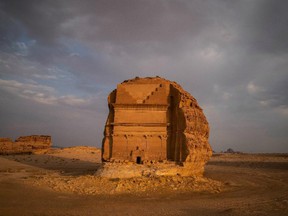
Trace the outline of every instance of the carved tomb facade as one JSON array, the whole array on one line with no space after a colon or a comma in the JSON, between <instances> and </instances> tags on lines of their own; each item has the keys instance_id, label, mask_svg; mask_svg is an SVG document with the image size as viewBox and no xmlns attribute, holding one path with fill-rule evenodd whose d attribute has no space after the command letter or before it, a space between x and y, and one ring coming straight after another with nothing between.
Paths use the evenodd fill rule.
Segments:
<instances>
[{"instance_id":1,"label":"carved tomb facade","mask_svg":"<svg viewBox=\"0 0 288 216\"><path fill-rule=\"evenodd\" d=\"M195 98L181 88L177 83L169 81L159 77L137 78L125 81L117 86L117 89L111 92L108 98L109 113L104 131L104 136L102 150L102 160L105 161L147 163L153 161L173 161L179 163L191 162L203 165L209 158L212 152L208 142L209 130L209 125L204 115Z\"/></svg>"}]
</instances>

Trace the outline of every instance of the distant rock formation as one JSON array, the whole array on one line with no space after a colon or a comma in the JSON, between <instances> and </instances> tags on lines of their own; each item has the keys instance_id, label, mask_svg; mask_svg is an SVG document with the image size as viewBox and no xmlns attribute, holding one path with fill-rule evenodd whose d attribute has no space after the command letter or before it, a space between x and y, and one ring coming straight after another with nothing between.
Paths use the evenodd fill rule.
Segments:
<instances>
[{"instance_id":1,"label":"distant rock formation","mask_svg":"<svg viewBox=\"0 0 288 216\"><path fill-rule=\"evenodd\" d=\"M32 153L38 150L48 149L52 146L51 136L41 135L32 135L30 136L22 136L17 139L13 143L12 139L8 138L0 138L0 154L17 154Z\"/></svg>"},{"instance_id":2,"label":"distant rock formation","mask_svg":"<svg viewBox=\"0 0 288 216\"><path fill-rule=\"evenodd\" d=\"M166 164L170 162L181 166L182 168L177 170L183 175L201 175L204 170L204 166L212 154L212 151L208 141L209 133L209 126L205 116L196 99L187 92L178 84L159 77L153 77L142 78L136 77L135 79L127 80L118 85L116 89L109 94L108 99L109 113L105 127L102 151L102 161L107 162L130 163L151 165L157 163L162 163Z\"/></svg>"},{"instance_id":3,"label":"distant rock formation","mask_svg":"<svg viewBox=\"0 0 288 216\"><path fill-rule=\"evenodd\" d=\"M239 151L235 151L231 148L228 148L224 153L238 154L243 153Z\"/></svg>"}]
</instances>

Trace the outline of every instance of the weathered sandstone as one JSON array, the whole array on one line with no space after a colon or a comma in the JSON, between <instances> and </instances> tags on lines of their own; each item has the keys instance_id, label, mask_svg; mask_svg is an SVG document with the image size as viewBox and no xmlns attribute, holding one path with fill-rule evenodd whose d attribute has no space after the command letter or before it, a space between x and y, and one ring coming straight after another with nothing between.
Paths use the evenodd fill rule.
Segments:
<instances>
[{"instance_id":1,"label":"weathered sandstone","mask_svg":"<svg viewBox=\"0 0 288 216\"><path fill-rule=\"evenodd\" d=\"M13 143L12 139L8 138L0 138L0 154L17 154L28 153L32 153L38 150L48 149L50 148L52 143L51 140L51 136L41 135L33 135L29 136L22 136L17 139Z\"/></svg>"},{"instance_id":2,"label":"weathered sandstone","mask_svg":"<svg viewBox=\"0 0 288 216\"><path fill-rule=\"evenodd\" d=\"M212 151L208 141L209 133L209 126L205 116L196 99L187 92L178 84L159 77L155 77L137 78L128 80L118 85L116 89L109 94L108 99L109 112L104 131L104 137L102 145L102 162L117 162L116 166L121 164L123 169L116 169L109 163L104 164L101 173L102 176L109 176L110 171L114 169L114 174L117 175L117 170L122 176L127 164L141 164L136 170L140 169L140 172L135 171L135 176L147 171L144 169L154 167L159 163L164 164L157 168L157 173L169 173L166 175L174 175L178 174L187 176L192 175L202 175L204 170L204 166L212 154ZM173 163L174 169L170 168Z\"/></svg>"}]
</instances>

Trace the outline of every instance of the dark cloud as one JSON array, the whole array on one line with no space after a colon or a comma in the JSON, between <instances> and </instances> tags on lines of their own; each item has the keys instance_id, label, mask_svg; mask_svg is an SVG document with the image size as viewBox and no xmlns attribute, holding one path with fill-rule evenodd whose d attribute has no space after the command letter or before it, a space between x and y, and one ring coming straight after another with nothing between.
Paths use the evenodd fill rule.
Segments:
<instances>
[{"instance_id":1,"label":"dark cloud","mask_svg":"<svg viewBox=\"0 0 288 216\"><path fill-rule=\"evenodd\" d=\"M55 38L57 38L60 24L64 21L67 15L65 12L65 7L62 3L62 1L46 1L30 0L26 1L8 0L7 1L3 0L1 4L2 11L5 11L11 19L22 24L25 28L30 37L34 38L42 42L50 44L55 42Z\"/></svg>"},{"instance_id":2,"label":"dark cloud","mask_svg":"<svg viewBox=\"0 0 288 216\"><path fill-rule=\"evenodd\" d=\"M88 13L87 21L90 26L92 31L85 35L89 40L110 41L114 43L130 43L150 41L169 41L180 40L186 36L190 36L197 35L205 22L205 16L199 16L198 8L189 8L187 2L181 1L177 3L172 1L168 2L162 1L126 1L122 2L108 1L95 1L88 7L84 7L83 11L86 17Z\"/></svg>"},{"instance_id":3,"label":"dark cloud","mask_svg":"<svg viewBox=\"0 0 288 216\"><path fill-rule=\"evenodd\" d=\"M251 40L249 45L253 48L257 49L260 53L269 53L273 54L287 52L288 48L288 44L287 40L288 34L288 19L287 12L286 8L288 7L288 2L284 0L274 1L264 0L266 1L261 1L259 5L255 6L255 14L252 15L253 20L251 20L252 25L250 30L251 36Z\"/></svg>"}]
</instances>

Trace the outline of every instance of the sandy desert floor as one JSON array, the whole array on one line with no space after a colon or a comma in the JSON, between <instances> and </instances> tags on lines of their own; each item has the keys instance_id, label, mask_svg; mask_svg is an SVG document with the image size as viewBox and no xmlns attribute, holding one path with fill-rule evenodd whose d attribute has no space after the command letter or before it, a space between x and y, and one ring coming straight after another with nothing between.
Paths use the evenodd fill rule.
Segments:
<instances>
[{"instance_id":1,"label":"sandy desert floor","mask_svg":"<svg viewBox=\"0 0 288 216\"><path fill-rule=\"evenodd\" d=\"M138 215L241 215L288 215L288 154L214 154L205 168L205 178L179 177L158 178L112 179L105 179L94 176L95 172L100 165L100 150L92 147L73 147L62 149L54 149L49 151L31 155L18 155L0 156L0 216L15 215L64 215Z\"/></svg>"}]
</instances>

